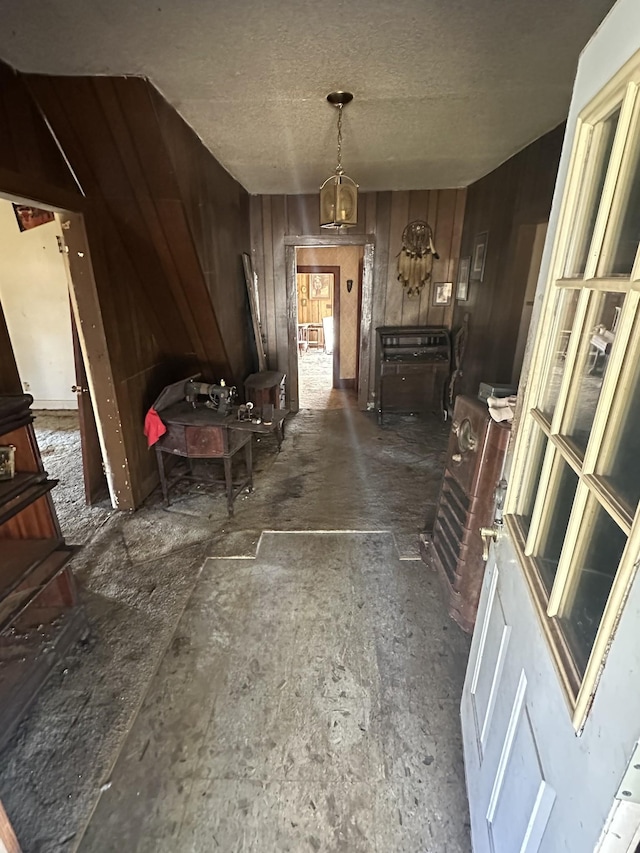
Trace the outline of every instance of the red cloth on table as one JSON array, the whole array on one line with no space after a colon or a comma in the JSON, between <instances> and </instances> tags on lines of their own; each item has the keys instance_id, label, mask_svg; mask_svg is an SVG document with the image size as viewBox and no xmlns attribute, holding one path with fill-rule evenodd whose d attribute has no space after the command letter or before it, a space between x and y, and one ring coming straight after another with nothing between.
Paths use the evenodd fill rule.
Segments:
<instances>
[{"instance_id":1,"label":"red cloth on table","mask_svg":"<svg viewBox=\"0 0 640 853\"><path fill-rule=\"evenodd\" d=\"M144 433L147 438L149 448L158 441L160 437L166 433L167 429L156 410L152 406L145 416L144 429Z\"/></svg>"}]
</instances>

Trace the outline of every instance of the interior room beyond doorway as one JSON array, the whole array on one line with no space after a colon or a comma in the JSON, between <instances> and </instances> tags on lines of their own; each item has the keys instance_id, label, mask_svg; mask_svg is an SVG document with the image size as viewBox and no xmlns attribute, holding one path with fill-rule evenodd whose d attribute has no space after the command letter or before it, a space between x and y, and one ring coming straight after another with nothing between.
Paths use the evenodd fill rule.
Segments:
<instances>
[{"instance_id":1,"label":"interior room beyond doorway","mask_svg":"<svg viewBox=\"0 0 640 853\"><path fill-rule=\"evenodd\" d=\"M300 247L296 249L296 272L299 400L301 408L316 409L329 409L357 406L358 370L362 291L362 270L363 246L354 245L331 247Z\"/></svg>"}]
</instances>

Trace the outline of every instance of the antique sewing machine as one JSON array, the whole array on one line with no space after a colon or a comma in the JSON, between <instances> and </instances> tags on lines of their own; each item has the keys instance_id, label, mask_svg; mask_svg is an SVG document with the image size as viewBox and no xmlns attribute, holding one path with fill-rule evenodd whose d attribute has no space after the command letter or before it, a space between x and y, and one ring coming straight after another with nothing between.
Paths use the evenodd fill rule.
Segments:
<instances>
[{"instance_id":1,"label":"antique sewing machine","mask_svg":"<svg viewBox=\"0 0 640 853\"><path fill-rule=\"evenodd\" d=\"M194 379L188 379L184 385L184 395L187 402L191 403L194 409L197 407L200 397L207 397L204 401L203 405L216 411L221 415L226 415L232 405L236 395L236 386L227 386L222 379L219 384L213 384L200 382Z\"/></svg>"}]
</instances>

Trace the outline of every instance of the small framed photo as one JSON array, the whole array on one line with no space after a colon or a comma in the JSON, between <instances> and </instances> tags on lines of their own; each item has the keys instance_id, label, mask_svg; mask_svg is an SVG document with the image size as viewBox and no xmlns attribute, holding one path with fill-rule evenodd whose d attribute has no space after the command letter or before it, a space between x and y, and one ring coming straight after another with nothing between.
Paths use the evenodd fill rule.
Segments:
<instances>
[{"instance_id":1,"label":"small framed photo","mask_svg":"<svg viewBox=\"0 0 640 853\"><path fill-rule=\"evenodd\" d=\"M475 238L472 256L471 271L470 277L472 281L482 281L484 276L488 239L488 232L481 232Z\"/></svg>"},{"instance_id":2,"label":"small framed photo","mask_svg":"<svg viewBox=\"0 0 640 853\"><path fill-rule=\"evenodd\" d=\"M12 204L20 232L23 232L54 220L55 216L53 212L26 205Z\"/></svg>"},{"instance_id":3,"label":"small framed photo","mask_svg":"<svg viewBox=\"0 0 640 853\"><path fill-rule=\"evenodd\" d=\"M471 258L470 257L460 258L458 271L456 291L456 297L457 301L468 301L469 282Z\"/></svg>"},{"instance_id":4,"label":"small framed photo","mask_svg":"<svg viewBox=\"0 0 640 853\"><path fill-rule=\"evenodd\" d=\"M325 300L331 298L333 287L333 273L312 273L309 277L310 292L309 295L311 299Z\"/></svg>"},{"instance_id":5,"label":"small framed photo","mask_svg":"<svg viewBox=\"0 0 640 853\"><path fill-rule=\"evenodd\" d=\"M15 452L16 448L12 445L0 446L0 481L13 479L15 473Z\"/></svg>"},{"instance_id":6,"label":"small framed photo","mask_svg":"<svg viewBox=\"0 0 640 853\"><path fill-rule=\"evenodd\" d=\"M435 282L433 288L433 306L447 306L451 304L453 288L453 282Z\"/></svg>"}]
</instances>

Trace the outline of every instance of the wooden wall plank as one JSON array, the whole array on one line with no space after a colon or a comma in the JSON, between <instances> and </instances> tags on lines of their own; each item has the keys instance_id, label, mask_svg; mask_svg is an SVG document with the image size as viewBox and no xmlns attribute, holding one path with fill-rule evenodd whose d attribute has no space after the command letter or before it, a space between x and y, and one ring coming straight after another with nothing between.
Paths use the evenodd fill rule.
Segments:
<instances>
[{"instance_id":1,"label":"wooden wall plank","mask_svg":"<svg viewBox=\"0 0 640 853\"><path fill-rule=\"evenodd\" d=\"M396 263L395 259L390 258L390 234L392 201L393 193L389 192L381 192L377 194L375 230L375 246L373 278L373 292L371 316L371 326L368 337L369 359L369 369L368 376L361 377L361 381L366 380L368 387L367 399L371 401L375 386L375 364L376 328L385 324L386 302L388 289L387 284L390 263Z\"/></svg>"},{"instance_id":2,"label":"wooden wall plank","mask_svg":"<svg viewBox=\"0 0 640 853\"><path fill-rule=\"evenodd\" d=\"M386 285L387 291L384 322L386 326L402 325L402 313L405 296L404 289L401 282L397 280L397 270L398 256L402 248L402 234L409 221L409 210L410 192L403 191L392 193L392 200L389 241L389 254Z\"/></svg>"},{"instance_id":3,"label":"wooden wall plank","mask_svg":"<svg viewBox=\"0 0 640 853\"><path fill-rule=\"evenodd\" d=\"M364 234L375 234L376 228L376 220L377 200L378 194L373 192L364 194L365 219Z\"/></svg>"},{"instance_id":4,"label":"wooden wall plank","mask_svg":"<svg viewBox=\"0 0 640 853\"><path fill-rule=\"evenodd\" d=\"M515 261L518 229L522 225L535 225L548 219L565 127L560 126L535 142L488 175L468 188L460 253L462 257L471 256L475 236L482 231L488 231L488 248L483 283L470 282L469 301L455 304L453 328L460 326L466 313L469 319L469 333L462 380L458 386L458 393L476 395L480 381L511 383L515 351L526 286L526 276L514 277L513 265Z\"/></svg>"},{"instance_id":5,"label":"wooden wall plank","mask_svg":"<svg viewBox=\"0 0 640 853\"><path fill-rule=\"evenodd\" d=\"M286 235L301 235L320 234L322 231L319 224L319 194L307 195L287 196L287 218Z\"/></svg>"},{"instance_id":6,"label":"wooden wall plank","mask_svg":"<svg viewBox=\"0 0 640 853\"><path fill-rule=\"evenodd\" d=\"M274 291L274 309L276 317L276 323L277 357L279 365L285 365L285 373L290 374L289 357L289 306L287 301L284 241L287 217L287 196L273 196L272 201L273 257Z\"/></svg>"},{"instance_id":7,"label":"wooden wall plank","mask_svg":"<svg viewBox=\"0 0 640 853\"><path fill-rule=\"evenodd\" d=\"M417 325L421 323L421 307L424 300L428 300L429 292L429 288L427 285L421 293L415 296L409 297L405 294L403 295L402 310L402 325ZM409 194L409 205L408 218L407 222L412 222L416 220L427 220L429 192L427 189L422 191L411 191Z\"/></svg>"},{"instance_id":8,"label":"wooden wall plank","mask_svg":"<svg viewBox=\"0 0 640 853\"><path fill-rule=\"evenodd\" d=\"M33 101L25 84L24 78L6 64L0 61L0 151L0 167L29 179L30 187L44 181L47 185L77 196L77 185L46 124Z\"/></svg>"},{"instance_id":9,"label":"wooden wall plank","mask_svg":"<svg viewBox=\"0 0 640 853\"><path fill-rule=\"evenodd\" d=\"M438 194L438 202L437 223L435 227L434 241L440 258L434 261L432 277L433 283L450 281L450 273L453 266L452 262L452 243L455 226L455 218L457 195L456 190L440 190ZM444 307L433 306L433 298L429 307L425 323L450 327L453 313L453 295L450 306Z\"/></svg>"},{"instance_id":10,"label":"wooden wall plank","mask_svg":"<svg viewBox=\"0 0 640 853\"><path fill-rule=\"evenodd\" d=\"M278 345L276 329L275 293L274 270L274 241L272 219L272 196L263 196L262 201L263 242L264 262L264 298L266 309L265 321L266 343L269 365L272 370L279 368L278 355Z\"/></svg>"},{"instance_id":11,"label":"wooden wall plank","mask_svg":"<svg viewBox=\"0 0 640 853\"><path fill-rule=\"evenodd\" d=\"M413 191L411 194L411 200L410 215L412 219L421 219L429 222L429 199L431 194L428 189L423 191ZM419 295L417 318L413 321L418 324L424 324L430 297L430 285L427 285Z\"/></svg>"},{"instance_id":12,"label":"wooden wall plank","mask_svg":"<svg viewBox=\"0 0 640 853\"><path fill-rule=\"evenodd\" d=\"M267 336L266 332L267 314L265 286L265 247L263 238L262 199L258 196L250 196L250 205L251 245L251 254L254 271L257 277L261 330L266 354L267 351Z\"/></svg>"}]
</instances>

